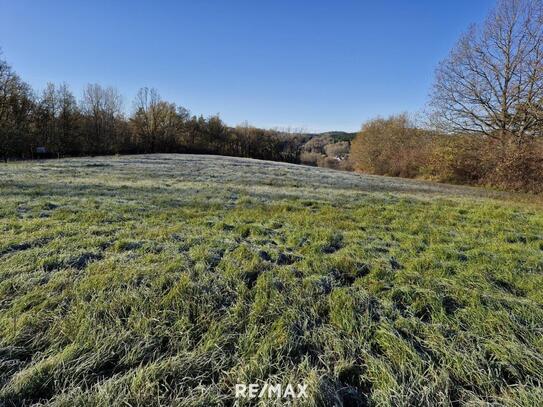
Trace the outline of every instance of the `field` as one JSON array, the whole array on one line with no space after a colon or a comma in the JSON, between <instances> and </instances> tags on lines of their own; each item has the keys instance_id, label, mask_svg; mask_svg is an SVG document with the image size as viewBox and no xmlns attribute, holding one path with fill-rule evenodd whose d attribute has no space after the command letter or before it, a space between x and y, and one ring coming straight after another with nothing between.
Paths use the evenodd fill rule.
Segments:
<instances>
[{"instance_id":1,"label":"field","mask_svg":"<svg viewBox=\"0 0 543 407\"><path fill-rule=\"evenodd\" d=\"M339 172L317 168L234 158L185 155L152 155L144 156L54 160L0 165L0 405L109 406L140 406L285 405L285 399L234 399L235 383L306 383L309 397L292 401L293 405L311 406L420 405L489 405L530 406L543 405L543 210L539 203L485 190Z\"/></svg>"}]
</instances>

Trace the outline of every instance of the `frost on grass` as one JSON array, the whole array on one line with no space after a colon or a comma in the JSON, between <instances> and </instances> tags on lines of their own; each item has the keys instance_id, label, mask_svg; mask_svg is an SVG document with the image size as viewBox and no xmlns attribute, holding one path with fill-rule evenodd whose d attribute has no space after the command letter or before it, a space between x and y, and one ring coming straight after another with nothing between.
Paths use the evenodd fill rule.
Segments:
<instances>
[{"instance_id":1,"label":"frost on grass","mask_svg":"<svg viewBox=\"0 0 543 407\"><path fill-rule=\"evenodd\" d=\"M154 155L146 156L58 160L0 165L0 405L233 405L235 383L307 383L309 396L298 405L320 406L407 405L542 405L543 327L543 212L540 205L477 189L359 175L309 167L234 158L186 155Z\"/></svg>"}]
</instances>

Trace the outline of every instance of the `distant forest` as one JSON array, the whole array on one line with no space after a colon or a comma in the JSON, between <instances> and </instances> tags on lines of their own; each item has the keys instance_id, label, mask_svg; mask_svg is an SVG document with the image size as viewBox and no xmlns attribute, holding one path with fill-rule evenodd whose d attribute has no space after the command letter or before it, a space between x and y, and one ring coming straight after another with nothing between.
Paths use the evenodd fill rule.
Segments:
<instances>
[{"instance_id":1,"label":"distant forest","mask_svg":"<svg viewBox=\"0 0 543 407\"><path fill-rule=\"evenodd\" d=\"M91 83L85 88L81 99L77 100L67 84L56 85L49 83L39 95L16 74L6 61L0 60L0 150L3 159L70 156L151 153L199 153L231 155L294 162L299 159L299 147L304 138L273 131L262 130L248 126L233 128L226 126L218 116L207 117L191 115L187 109L162 99L155 89L143 88L138 91L134 104L133 113L127 118L123 113L122 97L116 89Z\"/></svg>"},{"instance_id":2,"label":"distant forest","mask_svg":"<svg viewBox=\"0 0 543 407\"><path fill-rule=\"evenodd\" d=\"M68 85L48 83L41 93L35 92L13 69L4 59L0 59L0 156L3 160L122 154L159 153L193 153L227 155L287 162L337 167L336 163L346 158L354 133L343 133L305 134L298 132L260 129L247 124L234 127L227 126L218 115L207 117L193 115L185 108L174 103L163 100L156 89L144 87L139 90L133 102L132 114L127 117L123 112L123 98L115 88L92 84L87 85L80 100L76 98ZM326 148L327 144L337 144L336 149L328 152L336 154L326 162Z\"/></svg>"}]
</instances>

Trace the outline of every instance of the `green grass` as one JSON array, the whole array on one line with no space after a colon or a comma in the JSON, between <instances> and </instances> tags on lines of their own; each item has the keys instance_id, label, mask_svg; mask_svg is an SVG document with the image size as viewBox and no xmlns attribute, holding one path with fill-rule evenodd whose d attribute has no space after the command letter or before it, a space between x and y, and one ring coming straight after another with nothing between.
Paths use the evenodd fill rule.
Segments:
<instances>
[{"instance_id":1,"label":"green grass","mask_svg":"<svg viewBox=\"0 0 543 407\"><path fill-rule=\"evenodd\" d=\"M491 405L528 406L543 405L543 215L542 206L475 189L334 172L329 170L230 158L158 155L134 157L79 159L3 165L0 170L0 405L52 405L201 406L234 404L234 383L308 383L308 397L298 405ZM238 400L238 405L250 405L256 401ZM272 400L260 400L260 405L273 405Z\"/></svg>"}]
</instances>

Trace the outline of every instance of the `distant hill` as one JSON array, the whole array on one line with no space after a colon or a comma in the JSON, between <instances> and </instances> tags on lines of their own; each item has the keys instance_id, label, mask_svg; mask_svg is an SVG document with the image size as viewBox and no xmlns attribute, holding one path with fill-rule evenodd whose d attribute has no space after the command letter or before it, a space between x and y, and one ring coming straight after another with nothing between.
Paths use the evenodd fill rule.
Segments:
<instances>
[{"instance_id":1,"label":"distant hill","mask_svg":"<svg viewBox=\"0 0 543 407\"><path fill-rule=\"evenodd\" d=\"M317 137L330 137L332 138L334 142L345 141L352 141L355 137L357 133L357 132L334 131L328 131L330 132L316 133L305 133L304 135L312 138Z\"/></svg>"}]
</instances>

